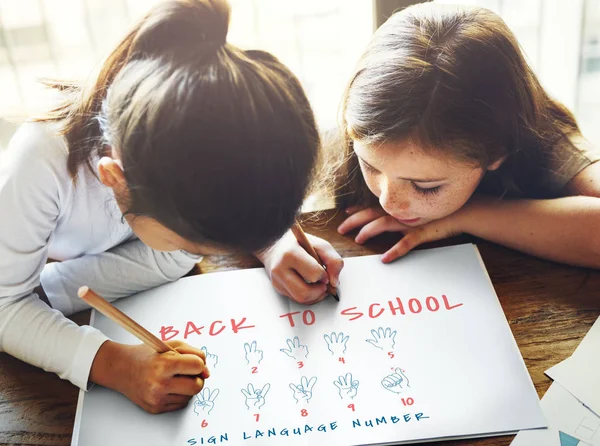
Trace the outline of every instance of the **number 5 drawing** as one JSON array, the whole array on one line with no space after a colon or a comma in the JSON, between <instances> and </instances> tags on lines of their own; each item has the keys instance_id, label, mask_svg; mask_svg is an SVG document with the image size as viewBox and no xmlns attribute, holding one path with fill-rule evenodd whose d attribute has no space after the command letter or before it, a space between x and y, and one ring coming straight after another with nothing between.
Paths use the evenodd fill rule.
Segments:
<instances>
[{"instance_id":1,"label":"number 5 drawing","mask_svg":"<svg viewBox=\"0 0 600 446\"><path fill-rule=\"evenodd\" d=\"M377 330L373 329L371 331L373 338L371 339L366 339L366 341L375 347L382 350L387 351L393 350L395 343L395 338L398 331L388 328L379 327Z\"/></svg>"}]
</instances>

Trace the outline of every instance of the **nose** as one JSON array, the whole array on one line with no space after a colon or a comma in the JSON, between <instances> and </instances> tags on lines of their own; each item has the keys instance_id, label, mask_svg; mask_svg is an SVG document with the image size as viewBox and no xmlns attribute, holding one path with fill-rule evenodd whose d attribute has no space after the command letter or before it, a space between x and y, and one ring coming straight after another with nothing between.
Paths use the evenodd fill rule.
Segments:
<instances>
[{"instance_id":1,"label":"nose","mask_svg":"<svg viewBox=\"0 0 600 446\"><path fill-rule=\"evenodd\" d=\"M401 185L391 182L384 178L380 184L380 191L379 202L382 208L390 215L396 215L409 209L410 207L409 194L405 192Z\"/></svg>"}]
</instances>

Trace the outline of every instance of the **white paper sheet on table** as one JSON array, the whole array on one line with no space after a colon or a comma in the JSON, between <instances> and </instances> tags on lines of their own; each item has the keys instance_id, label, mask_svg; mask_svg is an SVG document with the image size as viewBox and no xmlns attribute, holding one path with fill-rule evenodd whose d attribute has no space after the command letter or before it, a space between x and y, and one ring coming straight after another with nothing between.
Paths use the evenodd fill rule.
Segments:
<instances>
[{"instance_id":1,"label":"white paper sheet on table","mask_svg":"<svg viewBox=\"0 0 600 446\"><path fill-rule=\"evenodd\" d=\"M115 305L154 334L174 335L197 347L207 346L212 374L206 383L207 388L182 411L160 415L147 414L119 394L98 386L80 395L72 444L84 446L165 445L183 446L220 443L231 445L326 445L389 444L465 437L498 435L546 425L535 390L479 254L473 244L415 252L393 264L383 265L378 255L346 259L341 278L341 303L330 299L311 307L297 305L275 293L263 269L215 273L187 278L119 301ZM136 338L95 312L93 324L117 342L137 343Z\"/></svg>"},{"instance_id":2,"label":"white paper sheet on table","mask_svg":"<svg viewBox=\"0 0 600 446\"><path fill-rule=\"evenodd\" d=\"M541 406L549 425L548 429L539 429L519 432L510 446L569 446L575 443L564 440L561 444L560 437L560 431L579 440L578 446L588 445L593 446L600 446L600 419L558 383L553 383L541 400Z\"/></svg>"},{"instance_id":3,"label":"white paper sheet on table","mask_svg":"<svg viewBox=\"0 0 600 446\"><path fill-rule=\"evenodd\" d=\"M594 324L571 357L547 370L546 374L557 382L594 412L596 415L600 415L600 317Z\"/></svg>"}]
</instances>

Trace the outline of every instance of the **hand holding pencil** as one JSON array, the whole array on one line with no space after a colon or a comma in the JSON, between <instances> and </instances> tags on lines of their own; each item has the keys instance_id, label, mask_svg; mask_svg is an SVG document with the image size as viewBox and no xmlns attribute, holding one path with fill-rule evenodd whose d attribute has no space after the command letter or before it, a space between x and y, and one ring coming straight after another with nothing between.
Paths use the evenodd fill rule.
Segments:
<instances>
[{"instance_id":1,"label":"hand holding pencil","mask_svg":"<svg viewBox=\"0 0 600 446\"><path fill-rule=\"evenodd\" d=\"M210 374L205 364L205 356L203 352L180 341L162 341L95 293L87 287L81 287L78 295L94 308L137 337L144 343L140 345L126 345L107 340L99 349L93 362L90 374L91 381L122 393L132 401L150 413L158 413L179 410L186 406L191 398L202 390L205 380Z\"/></svg>"},{"instance_id":2,"label":"hand holding pencil","mask_svg":"<svg viewBox=\"0 0 600 446\"><path fill-rule=\"evenodd\" d=\"M256 255L263 263L274 287L279 293L297 302L304 304L314 304L324 299L329 295L336 297L340 273L343 267L343 259L327 241L303 232L298 223L293 228L272 246Z\"/></svg>"}]
</instances>

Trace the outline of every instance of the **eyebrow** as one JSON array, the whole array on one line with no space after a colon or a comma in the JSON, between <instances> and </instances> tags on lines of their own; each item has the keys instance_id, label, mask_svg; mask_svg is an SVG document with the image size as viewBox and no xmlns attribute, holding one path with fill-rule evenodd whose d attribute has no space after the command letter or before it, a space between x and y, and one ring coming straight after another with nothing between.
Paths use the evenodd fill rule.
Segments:
<instances>
[{"instance_id":1,"label":"eyebrow","mask_svg":"<svg viewBox=\"0 0 600 446\"><path fill-rule=\"evenodd\" d=\"M401 177L397 177L395 178L418 183L429 183L445 181L447 178L428 179L422 178L413 178ZM378 172L380 171L374 167L357 155L358 158L365 164L372 169Z\"/></svg>"}]
</instances>

